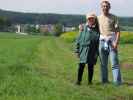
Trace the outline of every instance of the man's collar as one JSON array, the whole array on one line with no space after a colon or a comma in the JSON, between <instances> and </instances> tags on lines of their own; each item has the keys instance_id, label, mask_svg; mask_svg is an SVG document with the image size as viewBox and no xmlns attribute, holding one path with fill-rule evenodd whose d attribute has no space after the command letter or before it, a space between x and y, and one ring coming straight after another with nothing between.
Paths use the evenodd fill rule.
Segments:
<instances>
[{"instance_id":1,"label":"man's collar","mask_svg":"<svg viewBox=\"0 0 133 100\"><path fill-rule=\"evenodd\" d=\"M107 16L107 17L111 15L111 13L108 13L108 15L105 15L104 13L100 14L103 16Z\"/></svg>"}]
</instances>

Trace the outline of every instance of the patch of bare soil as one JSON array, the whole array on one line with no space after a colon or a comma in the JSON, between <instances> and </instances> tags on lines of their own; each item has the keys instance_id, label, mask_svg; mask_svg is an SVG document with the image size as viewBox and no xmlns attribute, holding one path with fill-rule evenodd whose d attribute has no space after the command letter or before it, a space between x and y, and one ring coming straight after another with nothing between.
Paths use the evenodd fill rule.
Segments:
<instances>
[{"instance_id":1,"label":"patch of bare soil","mask_svg":"<svg viewBox=\"0 0 133 100\"><path fill-rule=\"evenodd\" d=\"M125 69L132 69L133 71L133 63L121 63L120 66Z\"/></svg>"}]
</instances>

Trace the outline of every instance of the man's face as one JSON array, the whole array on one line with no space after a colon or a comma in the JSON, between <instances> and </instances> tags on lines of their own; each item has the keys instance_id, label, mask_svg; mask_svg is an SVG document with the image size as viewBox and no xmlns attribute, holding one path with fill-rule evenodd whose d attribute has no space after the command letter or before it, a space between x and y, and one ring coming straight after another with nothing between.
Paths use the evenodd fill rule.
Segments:
<instances>
[{"instance_id":1,"label":"man's face","mask_svg":"<svg viewBox=\"0 0 133 100\"><path fill-rule=\"evenodd\" d=\"M110 4L106 2L103 2L101 5L102 10L104 14L108 14L110 9Z\"/></svg>"}]
</instances>

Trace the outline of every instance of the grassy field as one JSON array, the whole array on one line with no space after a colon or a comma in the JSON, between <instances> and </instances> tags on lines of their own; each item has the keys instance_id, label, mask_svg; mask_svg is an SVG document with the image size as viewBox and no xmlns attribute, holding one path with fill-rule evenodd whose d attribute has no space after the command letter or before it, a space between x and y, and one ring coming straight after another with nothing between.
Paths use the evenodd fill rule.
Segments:
<instances>
[{"instance_id":1,"label":"grassy field","mask_svg":"<svg viewBox=\"0 0 133 100\"><path fill-rule=\"evenodd\" d=\"M133 100L133 57L132 50L133 46L132 43L124 43L120 45L119 50L120 48L119 56L121 65L122 73L124 84L118 87L111 84L104 85L100 84L100 73L99 60L95 67L95 71L93 85L87 86L87 70L85 69L82 85L78 86L75 85L77 70L77 66L78 60L74 54L73 51L74 46L72 42L64 41L64 39L55 37L29 36L22 36L14 34L2 34L1 32L0 37L0 100ZM110 82L112 79L111 68L109 67L109 74Z\"/></svg>"}]
</instances>

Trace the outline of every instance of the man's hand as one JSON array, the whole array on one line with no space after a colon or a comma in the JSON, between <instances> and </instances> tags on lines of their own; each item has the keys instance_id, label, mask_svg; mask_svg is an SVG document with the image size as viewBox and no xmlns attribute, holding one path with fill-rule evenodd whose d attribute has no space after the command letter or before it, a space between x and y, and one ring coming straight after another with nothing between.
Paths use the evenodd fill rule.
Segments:
<instances>
[{"instance_id":1,"label":"man's hand","mask_svg":"<svg viewBox=\"0 0 133 100\"><path fill-rule=\"evenodd\" d=\"M118 45L118 43L114 42L112 44L113 49L117 49Z\"/></svg>"},{"instance_id":2,"label":"man's hand","mask_svg":"<svg viewBox=\"0 0 133 100\"><path fill-rule=\"evenodd\" d=\"M116 32L116 39L112 44L113 49L117 49L118 48L118 44L120 36L120 32Z\"/></svg>"}]
</instances>

